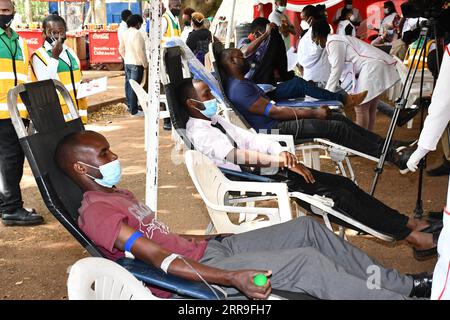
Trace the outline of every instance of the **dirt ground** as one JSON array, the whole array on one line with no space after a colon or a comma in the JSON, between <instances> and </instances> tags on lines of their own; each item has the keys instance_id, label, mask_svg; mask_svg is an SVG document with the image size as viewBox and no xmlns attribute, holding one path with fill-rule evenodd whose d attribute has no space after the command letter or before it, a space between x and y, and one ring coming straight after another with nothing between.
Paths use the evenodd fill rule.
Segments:
<instances>
[{"instance_id":1,"label":"dirt ground","mask_svg":"<svg viewBox=\"0 0 450 320\"><path fill-rule=\"evenodd\" d=\"M44 206L28 165L27 164L21 186L26 207L32 207L44 215L46 224L34 227L5 227L0 223L0 299L49 299L54 300L67 299L67 289L66 285L68 267L80 259L89 255L56 220ZM174 165L171 160L176 154L170 132L161 129L158 206L159 218L171 227L172 232L202 234L209 222L207 212L183 164ZM143 118L133 118L127 115L111 116L96 117L101 119L87 126L87 129L99 131L107 137L114 152L118 154L124 167L124 175L120 186L132 190L140 199L144 199L145 187L145 159L143 134L144 126ZM385 243L368 236L358 236L350 232L348 235L349 241L362 249L387 267L396 268L405 273L416 273L433 270L435 259L422 262L416 261L413 257L411 248L405 242ZM387 204L406 214L412 214L416 200L418 174L401 176L394 167L387 166L379 182L376 196ZM447 187L447 177L433 178L425 176L423 198L425 212L441 210L444 206ZM369 190L374 174L375 164L357 157L351 158L360 185L365 191ZM395 137L408 140L417 137L418 121L415 121L413 130L398 128ZM390 120L379 114L376 128L378 133L385 135ZM441 150L429 156L429 168L440 163Z\"/></svg>"}]
</instances>

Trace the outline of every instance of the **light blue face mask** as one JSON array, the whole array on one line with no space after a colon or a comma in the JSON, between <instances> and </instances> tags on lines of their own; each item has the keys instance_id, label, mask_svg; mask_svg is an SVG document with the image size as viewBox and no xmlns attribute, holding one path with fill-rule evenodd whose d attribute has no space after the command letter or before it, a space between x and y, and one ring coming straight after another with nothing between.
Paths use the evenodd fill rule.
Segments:
<instances>
[{"instance_id":1,"label":"light blue face mask","mask_svg":"<svg viewBox=\"0 0 450 320\"><path fill-rule=\"evenodd\" d=\"M212 118L215 114L216 115L218 107L218 103L216 99L212 99L207 101L202 102L194 99L190 99L192 100L199 103L203 104L205 108L205 110L201 110L197 108L193 107L196 109L201 112L204 116L208 118Z\"/></svg>"},{"instance_id":2,"label":"light blue face mask","mask_svg":"<svg viewBox=\"0 0 450 320\"><path fill-rule=\"evenodd\" d=\"M120 182L121 178L121 174L122 172L120 163L118 159L97 167L84 163L80 161L78 162L90 167L99 170L102 175L102 179L96 178L90 175L85 174L92 179L97 183L102 186L109 188L111 188Z\"/></svg>"},{"instance_id":3,"label":"light blue face mask","mask_svg":"<svg viewBox=\"0 0 450 320\"><path fill-rule=\"evenodd\" d=\"M286 10L286 6L278 6L277 10L282 13Z\"/></svg>"}]
</instances>

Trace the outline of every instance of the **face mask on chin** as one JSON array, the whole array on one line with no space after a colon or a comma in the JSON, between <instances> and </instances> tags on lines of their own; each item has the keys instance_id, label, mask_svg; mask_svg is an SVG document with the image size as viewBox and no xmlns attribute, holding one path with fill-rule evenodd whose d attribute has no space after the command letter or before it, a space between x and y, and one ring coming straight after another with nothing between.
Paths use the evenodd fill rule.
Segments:
<instances>
[{"instance_id":1,"label":"face mask on chin","mask_svg":"<svg viewBox=\"0 0 450 320\"><path fill-rule=\"evenodd\" d=\"M14 14L10 14L12 15L0 15L0 28L5 29L7 29L11 24L14 18Z\"/></svg>"},{"instance_id":2,"label":"face mask on chin","mask_svg":"<svg viewBox=\"0 0 450 320\"><path fill-rule=\"evenodd\" d=\"M300 28L301 26L302 30L306 30L310 28L310 27L309 23L305 20L302 20L300 24Z\"/></svg>"},{"instance_id":3,"label":"face mask on chin","mask_svg":"<svg viewBox=\"0 0 450 320\"><path fill-rule=\"evenodd\" d=\"M250 63L245 59L244 60L243 64L239 66L240 70L244 75L248 73L250 71L251 67Z\"/></svg>"},{"instance_id":4,"label":"face mask on chin","mask_svg":"<svg viewBox=\"0 0 450 320\"><path fill-rule=\"evenodd\" d=\"M181 10L179 9L172 9L170 10L174 17L180 16L179 15L181 12Z\"/></svg>"},{"instance_id":5,"label":"face mask on chin","mask_svg":"<svg viewBox=\"0 0 450 320\"><path fill-rule=\"evenodd\" d=\"M53 37L46 37L45 41L46 40L52 47L54 47L57 41L57 39ZM63 45L66 40L66 38L61 38L62 42Z\"/></svg>"}]
</instances>

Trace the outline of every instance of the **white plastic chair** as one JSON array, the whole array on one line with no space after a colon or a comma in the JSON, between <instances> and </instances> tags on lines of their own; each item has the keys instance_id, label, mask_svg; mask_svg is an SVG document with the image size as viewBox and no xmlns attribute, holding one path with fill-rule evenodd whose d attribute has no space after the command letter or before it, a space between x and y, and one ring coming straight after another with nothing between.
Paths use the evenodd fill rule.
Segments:
<instances>
[{"instance_id":1,"label":"white plastic chair","mask_svg":"<svg viewBox=\"0 0 450 320\"><path fill-rule=\"evenodd\" d=\"M148 115L148 108L149 96L142 86L134 80L130 78L129 82L133 90L137 96L139 102L146 116ZM160 94L160 102L166 104L166 111L160 111L160 119L170 118L170 114L167 107L167 99L165 94ZM182 140L176 132L176 130L172 130L172 140L176 142L177 148L182 144ZM147 146L148 133L147 126L147 121L145 121L145 146Z\"/></svg>"},{"instance_id":2,"label":"white plastic chair","mask_svg":"<svg viewBox=\"0 0 450 320\"><path fill-rule=\"evenodd\" d=\"M129 272L124 268L118 264L105 258L93 257L88 257L80 260L71 266L67 283L69 300L161 300L155 296L138 280Z\"/></svg>"},{"instance_id":3,"label":"white plastic chair","mask_svg":"<svg viewBox=\"0 0 450 320\"><path fill-rule=\"evenodd\" d=\"M406 108L410 108L413 107L413 103L420 97L420 89L422 74L422 70L419 68L414 79L408 99L407 103ZM408 79L407 78L409 69L397 56L393 56L396 61L396 68L400 76L402 89L405 85L405 82L408 86L411 82L413 71ZM428 69L425 69L424 78L423 96L431 95L433 91L434 79L431 73ZM407 127L409 129L411 129L413 124L413 119L408 122ZM401 93L401 88L397 92L399 96Z\"/></svg>"},{"instance_id":4,"label":"white plastic chair","mask_svg":"<svg viewBox=\"0 0 450 320\"><path fill-rule=\"evenodd\" d=\"M369 227L333 209L334 203L332 199L317 195L309 195L299 192L289 192L286 183L268 182L254 182L232 181L226 178L223 174L211 160L196 150L188 150L185 154L186 166L193 182L207 208L212 224L207 231L215 231L219 233L239 233L288 221L300 215L299 210L293 217L290 205L290 199L295 198L303 201L311 205L311 211L315 214L322 216L326 225L330 230L334 231L329 219L329 214L365 232L385 241L392 242L392 238ZM243 207L228 205L243 203L253 205L255 201L272 200L278 200L278 207L274 208L247 206ZM228 215L231 213L250 214L252 219L247 219L239 224L232 223ZM231 191L240 192L243 197L236 199L228 199ZM252 192L257 192L263 195L258 197L246 197L245 195ZM255 215L266 215L270 220L254 219ZM340 236L345 237L345 229L339 226Z\"/></svg>"}]
</instances>

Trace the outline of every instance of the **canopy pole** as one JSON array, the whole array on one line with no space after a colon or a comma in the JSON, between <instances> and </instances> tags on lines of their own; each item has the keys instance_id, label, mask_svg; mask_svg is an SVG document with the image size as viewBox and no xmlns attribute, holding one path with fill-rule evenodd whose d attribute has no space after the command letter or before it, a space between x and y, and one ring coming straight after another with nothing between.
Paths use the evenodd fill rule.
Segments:
<instances>
[{"instance_id":1,"label":"canopy pole","mask_svg":"<svg viewBox=\"0 0 450 320\"><path fill-rule=\"evenodd\" d=\"M234 18L235 12L236 0L232 0L232 8L231 13L228 20L229 20L229 23L227 28L227 32L225 40L225 48L229 48L230 46L231 38L234 28Z\"/></svg>"},{"instance_id":2,"label":"canopy pole","mask_svg":"<svg viewBox=\"0 0 450 320\"><path fill-rule=\"evenodd\" d=\"M146 190L146 203L156 215L157 209L158 181L158 160L159 138L160 95L160 71L161 39L161 24L162 16L160 0L150 0L150 12L152 12L150 34L149 67L148 71L149 81L149 98L148 111L145 117L148 132L147 147Z\"/></svg>"}]
</instances>

